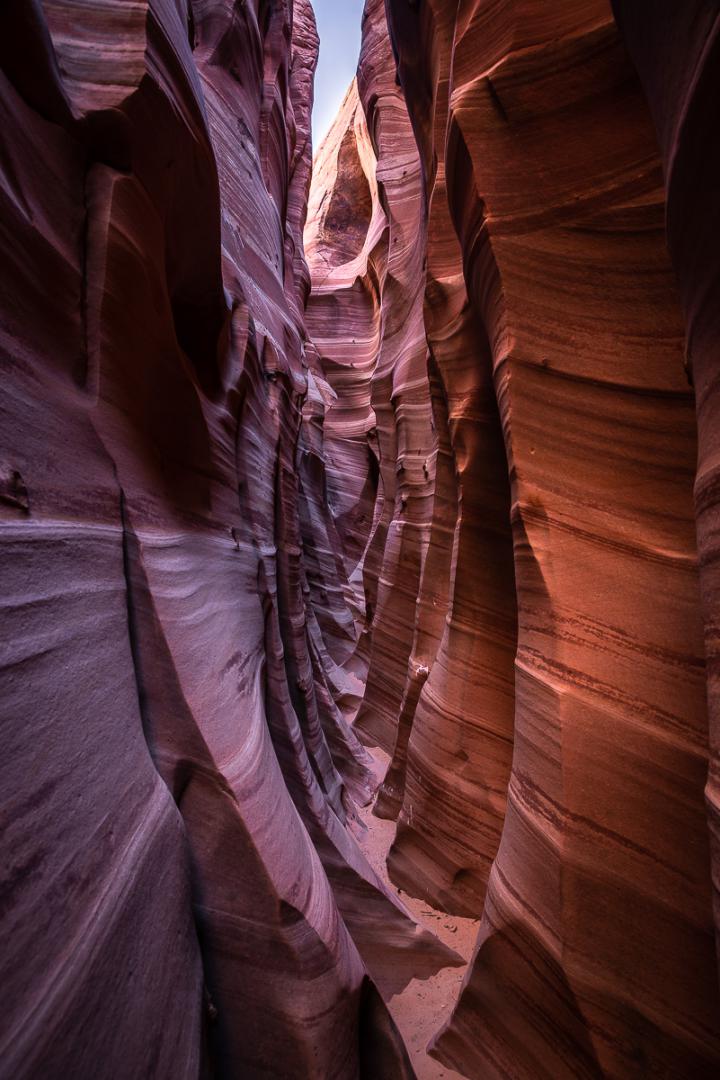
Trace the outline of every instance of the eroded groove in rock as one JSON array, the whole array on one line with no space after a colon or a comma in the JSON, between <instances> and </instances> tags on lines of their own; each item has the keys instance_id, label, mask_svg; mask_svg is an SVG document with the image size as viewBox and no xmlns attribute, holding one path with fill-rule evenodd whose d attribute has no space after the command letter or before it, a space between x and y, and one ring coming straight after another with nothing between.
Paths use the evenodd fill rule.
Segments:
<instances>
[{"instance_id":1,"label":"eroded groove in rock","mask_svg":"<svg viewBox=\"0 0 720 1080\"><path fill-rule=\"evenodd\" d=\"M516 646L516 606L506 458L492 378L491 356L485 329L469 305L462 270L462 255L448 210L444 162L440 161L427 182L429 195L428 280L425 302L425 320L428 339L446 390L449 438L455 469L458 498L449 611L436 658L420 696L409 741L406 786L396 839L388 865L395 882L449 911L470 916L480 915L490 867L498 846L503 821L512 750L513 712L513 664ZM432 160L435 147L444 144L449 74L448 25L436 26L434 50L443 66L433 73L434 125L420 142L422 160ZM446 528L443 505L438 491L437 527ZM438 44L446 36L444 49Z\"/></svg>"},{"instance_id":2,"label":"eroded groove in rock","mask_svg":"<svg viewBox=\"0 0 720 1080\"><path fill-rule=\"evenodd\" d=\"M7 1075L97 1075L97 1062L112 1076L411 1076L406 1054L365 966L373 967L384 988L457 959L415 923L372 873L346 827L354 796L368 797L367 755L346 723L362 684L343 664L356 647L357 630L344 592L335 618L316 616L302 552L332 524L319 507L318 470L296 468L298 439L304 453L313 430L302 422L312 356L302 315L309 282L301 247L310 171L309 113L317 40L310 3L140 0L131 4L31 0L3 8L2 330L3 702L9 712L3 784L6 839L12 858L4 885L4 978L9 1004L2 1027L2 1060Z\"/></svg>"},{"instance_id":3,"label":"eroded groove in rock","mask_svg":"<svg viewBox=\"0 0 720 1080\"><path fill-rule=\"evenodd\" d=\"M702 800L707 742L690 485L695 451L690 397L682 371L681 324L662 238L663 196L652 129L606 4L578 3L553 10L513 2L422 5L414 9L393 0L388 8L401 77L425 162L445 152L449 204L460 241L470 305L488 334L510 472L518 613L513 762L502 838L490 879L473 971L437 1053L472 1075L640 1075L645 1070L708 1075L718 1065L717 992L709 934L708 859ZM433 140L433 109L443 102L436 92L446 49L450 87L447 142Z\"/></svg>"},{"instance_id":4,"label":"eroded groove in rock","mask_svg":"<svg viewBox=\"0 0 720 1080\"><path fill-rule=\"evenodd\" d=\"M429 536L436 462L436 447L427 374L427 349L422 314L425 244L420 165L403 98L395 82L395 70L382 1L366 3L358 76L316 161L305 240L313 285L308 312L308 330L319 352L320 363L337 396L325 425L328 454L328 489L336 523L348 541L346 549L369 639L363 646L370 651L366 689L355 727L363 739L392 751L413 642L416 601ZM338 230L338 219L349 217L344 228Z\"/></svg>"},{"instance_id":5,"label":"eroded groove in rock","mask_svg":"<svg viewBox=\"0 0 720 1080\"><path fill-rule=\"evenodd\" d=\"M430 389L428 362L434 372L435 454L422 462L422 480L435 479L434 501L424 500L419 560L398 560L395 537L400 534L410 557L412 536L403 516L415 481L391 424L379 423L380 506L365 555L363 582L367 601L374 607L374 568L382 556L383 568L371 630L372 655L366 692L355 729L395 753L378 804L378 813L396 815L405 801L389 866L395 883L456 913L478 915L502 826L512 746L516 606L509 518L509 486L486 332L467 302L460 252L447 207L442 166L436 178L429 218L420 180L418 150L397 86L380 4L367 4L358 79L379 159L374 173L353 88L316 162L306 239L313 281L308 320L322 367L337 393L332 431L334 453L341 464L337 488L346 500L336 519L344 523L353 511L366 522L367 458L362 437L378 415L388 415L388 397L401 402L403 369L394 358L391 384L381 366L388 348L397 348L386 327L399 327L394 339L415 341L423 296L390 277L397 229L426 251L418 282L424 289L424 330L430 358L414 345L409 369L416 419L425 422ZM341 262L348 255L327 223L333 205L348 206L361 172L382 201L371 222L388 220L388 249L376 243L376 228L345 231L366 241L360 261ZM398 410L397 432L407 440L412 429ZM358 150L351 164L349 132ZM432 157L432 147L420 143L420 154ZM447 70L438 91L447 97ZM400 255L408 258L401 233ZM450 617L445 623L453 583Z\"/></svg>"},{"instance_id":6,"label":"eroded groove in rock","mask_svg":"<svg viewBox=\"0 0 720 1080\"><path fill-rule=\"evenodd\" d=\"M718 441L720 399L717 388L717 344L720 337L720 273L718 267L718 239L720 235L720 147L709 131L715 122L720 94L720 15L715 4L691 3L679 6L664 2L654 6L651 20L646 5L635 2L613 2L620 30L642 82L655 124L664 167L667 198L667 237L677 275L685 318L687 373L695 388L698 430L698 458L695 497L705 631L711 755L706 791L713 856L713 874L716 934L720 928L720 754L718 614L720 607L720 581L716 567L718 504Z\"/></svg>"},{"instance_id":7,"label":"eroded groove in rock","mask_svg":"<svg viewBox=\"0 0 720 1080\"><path fill-rule=\"evenodd\" d=\"M448 431L448 407L446 391L436 362L430 352L428 359L429 383L437 444L434 496L431 526L426 555L424 559L416 612L414 637L407 678L399 715L392 758L374 807L376 816L397 819L405 794L408 747L420 695L436 655L446 618L451 577L453 543L457 513L457 487L454 459ZM430 333L427 344L431 345Z\"/></svg>"},{"instance_id":8,"label":"eroded groove in rock","mask_svg":"<svg viewBox=\"0 0 720 1080\"><path fill-rule=\"evenodd\" d=\"M480 936L451 1017L431 1044L439 1066L475 1078L710 1078L720 1074L720 1019L712 901L718 917L717 378L720 148L711 127L720 97L720 20L715 3L626 0L366 0L358 72L312 168L310 122L318 41L311 0L6 0L0 15L0 360L0 566L3 832L0 1074L8 1076L412 1079L412 1066L392 1019L425 1010L409 1041L415 1058L430 1015L448 1017L462 961L422 920L452 912L445 939ZM377 789L381 746L391 761L374 806L376 834L364 832Z\"/></svg>"}]
</instances>

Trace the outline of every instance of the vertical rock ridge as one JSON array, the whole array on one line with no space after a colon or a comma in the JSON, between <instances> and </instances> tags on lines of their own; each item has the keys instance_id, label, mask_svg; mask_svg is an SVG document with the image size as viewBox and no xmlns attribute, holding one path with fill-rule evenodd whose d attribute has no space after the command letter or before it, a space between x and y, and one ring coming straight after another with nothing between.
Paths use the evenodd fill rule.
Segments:
<instances>
[{"instance_id":1,"label":"vertical rock ridge","mask_svg":"<svg viewBox=\"0 0 720 1080\"><path fill-rule=\"evenodd\" d=\"M695 385L698 437L698 459L695 486L695 503L705 635L711 755L706 791L713 862L713 892L716 932L720 926L720 723L718 719L718 588L715 564L717 501L717 410L716 367L720 278L717 249L720 221L717 194L720 171L720 154L709 131L716 115L720 74L720 16L715 5L692 3L680 10L664 2L654 9L650 24L643 3L612 3L618 25L638 73L657 132L665 178L667 239L677 278L684 316L686 341L684 362L688 380Z\"/></svg>"},{"instance_id":2,"label":"vertical rock ridge","mask_svg":"<svg viewBox=\"0 0 720 1080\"><path fill-rule=\"evenodd\" d=\"M376 811L399 819L388 868L395 883L452 913L483 916L476 954L453 1018L435 1045L443 1062L470 1075L577 1076L712 1073L718 1064L717 983L712 957L708 849L702 797L708 750L691 491L695 452L692 402L683 371L680 311L662 237L664 198L658 154L643 97L606 3L577 3L551 15L530 3L406 4L388 3L390 34L423 170L425 200L416 229L427 223L424 325L434 370L442 381L457 494L452 562L437 549L448 615L423 663L417 653L427 626L421 599L430 579L427 559L415 619L405 611L406 631L375 615L368 689L356 723L363 736L396 751ZM388 680L394 665L383 649L385 626L412 662L399 695ZM358 83L371 65L374 6L368 3ZM650 46L635 46L651 75L666 48L658 32ZM382 656L386 717L375 708L373 665ZM363 99L373 136L389 97ZM399 453L387 438L379 450L383 482ZM378 598L402 579L386 560ZM378 301L389 319L399 314L396 299L380 290ZM354 389L352 377L337 386L339 410ZM384 393L381 370L372 380L374 409ZM645 18L636 10L626 16L632 34ZM448 511L438 497L432 524ZM398 212L386 191L385 214Z\"/></svg>"}]
</instances>

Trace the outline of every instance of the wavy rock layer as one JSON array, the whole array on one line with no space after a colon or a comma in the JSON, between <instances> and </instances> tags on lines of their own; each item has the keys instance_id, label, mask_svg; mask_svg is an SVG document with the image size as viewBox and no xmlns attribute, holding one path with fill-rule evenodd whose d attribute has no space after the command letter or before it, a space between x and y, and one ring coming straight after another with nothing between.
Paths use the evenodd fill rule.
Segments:
<instances>
[{"instance_id":1,"label":"wavy rock layer","mask_svg":"<svg viewBox=\"0 0 720 1080\"><path fill-rule=\"evenodd\" d=\"M706 791L711 834L716 928L720 928L720 582L718 567L720 447L720 396L717 383L717 351L720 338L720 270L717 251L720 238L720 148L713 133L720 99L720 14L716 5L694 2L678 6L664 1L654 7L651 21L641 3L616 1L613 6L621 32L643 85L657 132L664 169L667 198L667 236L678 281L685 319L687 372L695 387L698 431L698 462L695 497L704 617L710 724L711 761Z\"/></svg>"},{"instance_id":2,"label":"wavy rock layer","mask_svg":"<svg viewBox=\"0 0 720 1080\"><path fill-rule=\"evenodd\" d=\"M374 983L386 993L457 958L419 929L374 875L347 829L353 796L366 799L372 786L366 753L346 723L363 686L346 662L358 651L350 580L332 560L346 545L328 543L336 524L327 510L317 445L329 394L315 378L302 314L309 286L301 239L310 173L309 114L318 37L309 3L142 0L130 3L15 0L2 13L2 350L0 511L2 515L3 707L7 712L2 784L6 851L13 853L3 880L3 982L7 996L0 1035L3 1075L409 1077L408 1060ZM320 593L323 574L336 586L324 605Z\"/></svg>"},{"instance_id":3,"label":"wavy rock layer","mask_svg":"<svg viewBox=\"0 0 720 1080\"><path fill-rule=\"evenodd\" d=\"M359 71L311 173L309 122L317 38L310 0L5 0L0 41L2 291L0 469L4 841L1 1066L4 1076L411 1078L412 1068L382 999L459 958L420 928L370 867L355 841L357 802L368 803L376 784L368 743L393 754L375 812L399 821L388 869L395 884L449 912L481 918L478 944L453 1015L433 1046L439 1060L472 1078L715 1077L720 1071L720 1026L705 788L718 878L717 379L720 150L711 128L720 95L720 21L710 4L609 0L366 0Z\"/></svg>"},{"instance_id":4,"label":"wavy rock layer","mask_svg":"<svg viewBox=\"0 0 720 1080\"><path fill-rule=\"evenodd\" d=\"M664 189L655 138L642 94L607 3L582 0L552 12L533 2L407 3L389 0L390 31L423 170L428 238L424 314L437 416L448 417L437 441L447 469L430 517L429 537L456 527L453 550L434 545L424 563L420 598L430 596L432 555L440 604L450 604L444 628L419 606L410 655L430 643L421 686L408 679L402 692L393 763L378 809L400 817L390 868L395 881L453 912L483 915L477 951L454 1017L436 1046L441 1059L469 1075L570 1076L715 1075L720 1059L708 847L703 795L708 759L708 728L692 500L696 448L692 398L683 369L683 324L663 235ZM388 747L393 730L375 717L371 691L357 726ZM384 98L376 92L369 105L372 132ZM379 296L384 322L396 311ZM663 45L655 42L658 81Z\"/></svg>"},{"instance_id":5,"label":"wavy rock layer","mask_svg":"<svg viewBox=\"0 0 720 1080\"><path fill-rule=\"evenodd\" d=\"M395 69L382 2L374 0L366 4L359 72L315 163L305 243L313 283L306 321L323 370L336 397L324 423L329 502L344 546L347 567L366 634L360 650L367 655L367 682L355 729L365 741L393 750L397 714L403 707L422 566L428 546L436 465L436 445L427 375L427 351L422 310L426 242L419 157L403 98L395 82ZM418 659L410 659L411 680L417 677Z\"/></svg>"},{"instance_id":6,"label":"wavy rock layer","mask_svg":"<svg viewBox=\"0 0 720 1080\"><path fill-rule=\"evenodd\" d=\"M430 167L428 244L425 322L433 367L443 389L445 429L455 475L448 475L449 498L437 486L434 523L441 551L453 541L448 618L431 625L420 608L417 630L423 636L432 629L441 636L413 717L404 776L400 741L378 807L399 811L398 828L388 867L395 882L451 912L476 916L481 912L490 865L496 853L503 821L512 750L514 693L513 664L516 645L516 607L509 511L510 497L505 452L492 379L491 355L485 328L469 303L462 268L462 253L449 215L444 162ZM442 145L447 104L450 49L440 52L434 137ZM441 567L428 560L424 582L436 588ZM449 33L446 25L438 27L438 34Z\"/></svg>"}]
</instances>

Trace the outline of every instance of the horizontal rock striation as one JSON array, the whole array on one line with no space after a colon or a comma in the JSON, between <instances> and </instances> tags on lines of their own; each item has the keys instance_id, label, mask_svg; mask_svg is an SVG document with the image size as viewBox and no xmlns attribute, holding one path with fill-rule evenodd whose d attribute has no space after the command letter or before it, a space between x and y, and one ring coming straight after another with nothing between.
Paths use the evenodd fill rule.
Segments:
<instances>
[{"instance_id":1,"label":"horizontal rock striation","mask_svg":"<svg viewBox=\"0 0 720 1080\"><path fill-rule=\"evenodd\" d=\"M718 147L712 125L720 95L720 21L714 3L626 0L366 0L358 73L313 164L309 133L318 38L310 0L7 0L0 15L0 363L0 688L5 739L0 775L3 839L0 1076L411 1079L413 1070L386 1003L402 989L461 959L413 921L396 890L480 922L477 944L452 1015L430 1050L467 1079L710 1078L720 1074L720 1017L714 925L720 925L717 596ZM398 821L385 886L359 849L357 804L369 805L378 785L374 745L391 755L374 813Z\"/></svg>"},{"instance_id":2,"label":"horizontal rock striation","mask_svg":"<svg viewBox=\"0 0 720 1080\"><path fill-rule=\"evenodd\" d=\"M716 930L720 925L720 660L719 643L720 579L717 568L718 500L720 401L717 385L717 344L720 337L720 273L718 263L718 243L720 239L720 151L713 133L720 97L720 13L714 4L690 3L679 6L665 2L655 5L650 19L645 5L635 2L614 2L613 7L621 34L639 75L656 128L665 178L667 239L677 277L685 322L685 363L689 379L694 383L697 413L698 453L695 498L705 632L711 755L706 792L711 836Z\"/></svg>"},{"instance_id":3,"label":"horizontal rock striation","mask_svg":"<svg viewBox=\"0 0 720 1080\"><path fill-rule=\"evenodd\" d=\"M713 1075L720 1060L707 835L702 799L709 753L692 498L696 444L691 395L683 370L682 321L663 238L664 192L655 139L643 98L607 3L579 2L550 14L538 5L507 2L409 5L393 0L387 5L393 45L422 163L429 218L425 320L434 378L442 383L458 496L448 621L418 693L408 680L399 716L396 757L381 797L379 812L400 815L390 866L395 881L453 912L483 914L474 964L452 1020L436 1046L442 1060L470 1075L570 1076ZM454 520L439 496L432 523ZM420 612L414 641L425 633ZM638 53L649 55L638 29Z\"/></svg>"},{"instance_id":4,"label":"horizontal rock striation","mask_svg":"<svg viewBox=\"0 0 720 1080\"><path fill-rule=\"evenodd\" d=\"M313 452L328 390L316 379L303 314L310 282L301 246L310 172L309 116L318 36L308 2L11 0L2 11L2 357L0 489L3 632L2 695L7 737L2 769L4 847L2 972L7 1001L0 1032L2 1075L409 1077L412 1069L380 995L457 958L418 928L365 862L351 834L352 796L367 798L372 782L367 754L346 723L362 684L344 664L356 645L351 586L321 552L335 525L322 500L322 463ZM336 584L337 619L316 603L321 571Z\"/></svg>"}]
</instances>

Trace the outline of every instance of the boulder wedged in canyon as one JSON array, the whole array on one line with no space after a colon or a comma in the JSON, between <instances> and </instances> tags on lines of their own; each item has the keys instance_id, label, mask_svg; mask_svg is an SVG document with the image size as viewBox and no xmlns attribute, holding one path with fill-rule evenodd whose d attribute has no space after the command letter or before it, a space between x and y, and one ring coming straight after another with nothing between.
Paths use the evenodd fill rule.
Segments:
<instances>
[{"instance_id":1,"label":"boulder wedged in canyon","mask_svg":"<svg viewBox=\"0 0 720 1080\"><path fill-rule=\"evenodd\" d=\"M2 360L3 705L7 727L2 786L5 842L12 853L4 878L2 1071L4 1075L391 1077L412 1075L405 1050L371 977L389 994L416 975L459 960L416 924L370 869L349 831L353 795L366 797L372 786L369 759L347 724L348 702L363 692L330 630L356 634L351 611L324 622L314 608L302 550L330 522L317 507L316 471L299 477L296 452L311 375L303 310L310 283L301 248L310 172L309 124L317 37L310 3L140 0L134 4L12 0L2 11Z\"/></svg>"}]
</instances>

